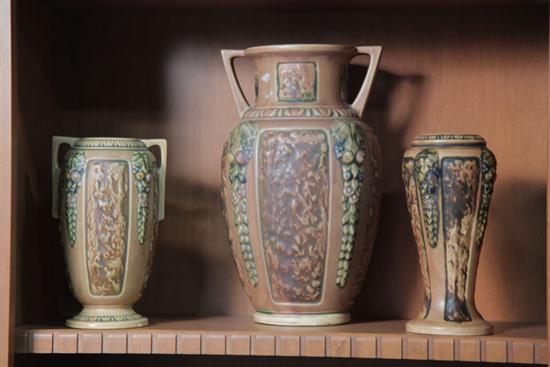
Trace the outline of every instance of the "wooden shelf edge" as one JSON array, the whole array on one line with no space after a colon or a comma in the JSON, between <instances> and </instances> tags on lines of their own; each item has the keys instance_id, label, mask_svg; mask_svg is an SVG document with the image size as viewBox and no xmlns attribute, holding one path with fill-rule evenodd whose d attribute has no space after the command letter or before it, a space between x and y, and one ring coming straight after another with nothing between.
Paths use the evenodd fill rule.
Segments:
<instances>
[{"instance_id":1,"label":"wooden shelf edge","mask_svg":"<svg viewBox=\"0 0 550 367\"><path fill-rule=\"evenodd\" d=\"M395 359L447 361L469 361L507 363L548 364L546 324L495 322L495 334L490 336L468 337L430 336L403 332L405 321L399 320L356 323L334 327L304 328L273 327L254 324L249 317L211 317L191 320L152 320L149 327L138 329L116 330L82 330L70 329L59 326L45 326L25 325L17 328L15 343L17 353L68 354L84 353L89 354L155 354L285 356Z\"/></svg>"}]
</instances>

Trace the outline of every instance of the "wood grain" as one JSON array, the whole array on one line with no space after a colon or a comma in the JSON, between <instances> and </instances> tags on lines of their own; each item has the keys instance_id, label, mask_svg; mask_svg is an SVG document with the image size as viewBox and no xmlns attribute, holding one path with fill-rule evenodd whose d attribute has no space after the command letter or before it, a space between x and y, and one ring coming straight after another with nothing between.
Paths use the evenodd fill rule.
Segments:
<instances>
[{"instance_id":1,"label":"wood grain","mask_svg":"<svg viewBox=\"0 0 550 367\"><path fill-rule=\"evenodd\" d=\"M177 354L186 354L195 355L201 354L201 334L178 334L177 339Z\"/></svg>"},{"instance_id":2,"label":"wood grain","mask_svg":"<svg viewBox=\"0 0 550 367\"><path fill-rule=\"evenodd\" d=\"M176 333L154 333L152 339L152 353L157 354L176 354Z\"/></svg>"},{"instance_id":3,"label":"wood grain","mask_svg":"<svg viewBox=\"0 0 550 367\"><path fill-rule=\"evenodd\" d=\"M327 356L332 357L341 357L345 358L347 357L351 357L351 336L329 336L327 346Z\"/></svg>"},{"instance_id":4,"label":"wood grain","mask_svg":"<svg viewBox=\"0 0 550 367\"><path fill-rule=\"evenodd\" d=\"M103 334L83 331L78 333L78 353L85 354L101 354L103 351L102 346L103 348Z\"/></svg>"},{"instance_id":5,"label":"wood grain","mask_svg":"<svg viewBox=\"0 0 550 367\"><path fill-rule=\"evenodd\" d=\"M103 347L94 349L88 344L86 353L98 354L105 353L126 353L227 355L237 356L250 355L262 356L368 358L446 361L472 361L508 363L545 363L547 345L545 324L516 323L495 323L495 334L491 336L469 337L442 337L418 335L404 332L405 321L388 321L359 323L332 327L286 328L258 325L247 317L215 317L193 320L151 320L151 325L144 328L124 331L78 331L78 349L75 343L77 331L59 326L25 326L17 329L18 335L16 349L22 353L85 353L81 350L84 332L90 345L102 346L98 341L103 340ZM100 338L93 340L94 335Z\"/></svg>"},{"instance_id":6,"label":"wood grain","mask_svg":"<svg viewBox=\"0 0 550 367\"><path fill-rule=\"evenodd\" d=\"M137 354L148 354L152 353L152 335L148 333L128 333L128 353ZM158 348L157 351L158 354Z\"/></svg>"},{"instance_id":7,"label":"wood grain","mask_svg":"<svg viewBox=\"0 0 550 367\"><path fill-rule=\"evenodd\" d=\"M253 354L259 356L271 356L275 355L275 335L256 335L254 338L254 346L253 350L254 350Z\"/></svg>"},{"instance_id":8,"label":"wood grain","mask_svg":"<svg viewBox=\"0 0 550 367\"><path fill-rule=\"evenodd\" d=\"M418 360L428 360L428 338L425 336L416 336L412 335L407 337L407 342L406 355L403 357L407 359Z\"/></svg>"}]
</instances>

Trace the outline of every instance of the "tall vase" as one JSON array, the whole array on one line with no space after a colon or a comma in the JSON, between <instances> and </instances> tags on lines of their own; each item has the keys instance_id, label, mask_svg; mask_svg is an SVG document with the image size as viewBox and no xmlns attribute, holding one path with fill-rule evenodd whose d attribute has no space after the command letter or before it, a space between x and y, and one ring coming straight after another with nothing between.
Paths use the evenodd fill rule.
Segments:
<instances>
[{"instance_id":1,"label":"tall vase","mask_svg":"<svg viewBox=\"0 0 550 367\"><path fill-rule=\"evenodd\" d=\"M66 321L66 325L73 328L104 329L139 327L147 325L149 320L134 311L132 306L140 297L146 286L152 267L154 244L156 238L158 222L164 218L164 194L166 166L166 141L162 139L146 140L123 138L74 138L54 136L52 142L53 216L60 219L60 233L64 247L70 288L83 307L79 314ZM63 144L69 145L70 149L65 156L63 168L57 165L59 147ZM154 145L160 146L162 165L158 167L154 155L147 149Z\"/></svg>"},{"instance_id":2,"label":"tall vase","mask_svg":"<svg viewBox=\"0 0 550 367\"><path fill-rule=\"evenodd\" d=\"M417 246L424 289L424 304L418 318L407 323L405 330L418 333L452 335L484 335L492 333L493 327L482 318L475 306L474 294L477 268L484 234L486 228L491 197L496 177L496 160L483 138L477 135L421 135L414 140L411 147L404 155L402 170L413 233Z\"/></svg>"},{"instance_id":3,"label":"tall vase","mask_svg":"<svg viewBox=\"0 0 550 367\"><path fill-rule=\"evenodd\" d=\"M259 323L282 325L326 325L346 323L350 320L348 310L362 287L377 229L380 193L378 180L381 168L379 144L372 130L360 120L379 62L382 47L354 47L334 45L282 45L253 47L243 51L223 50L222 54L225 68L241 120L231 132L224 149L222 161L223 198L225 203L225 214L234 259L244 288L255 308L254 320ZM347 70L351 59L360 54L370 55L370 65L360 92L352 105L346 104ZM233 70L233 60L238 57L248 57L256 67L256 104L250 107L243 94Z\"/></svg>"}]
</instances>

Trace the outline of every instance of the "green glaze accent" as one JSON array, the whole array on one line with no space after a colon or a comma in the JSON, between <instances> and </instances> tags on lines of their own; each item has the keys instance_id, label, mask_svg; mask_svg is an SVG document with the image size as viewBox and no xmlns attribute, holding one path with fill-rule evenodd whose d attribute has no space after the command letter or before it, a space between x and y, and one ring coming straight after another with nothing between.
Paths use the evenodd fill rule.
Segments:
<instances>
[{"instance_id":1,"label":"green glaze accent","mask_svg":"<svg viewBox=\"0 0 550 367\"><path fill-rule=\"evenodd\" d=\"M437 246L439 229L439 210L438 195L440 187L440 178L441 174L439 164L439 158L437 152L433 150L425 149L416 155L415 160L415 176L417 184L420 190L420 199L422 210L424 214L424 224L427 232L428 242L433 249Z\"/></svg>"},{"instance_id":2,"label":"green glaze accent","mask_svg":"<svg viewBox=\"0 0 550 367\"><path fill-rule=\"evenodd\" d=\"M65 204L66 232L67 240L71 247L76 243L77 230L77 217L78 213L77 208L77 201L79 188L81 187L86 165L84 153L72 151L67 157L65 163L65 174L62 178L63 182L61 186L64 187L65 197Z\"/></svg>"},{"instance_id":3,"label":"green glaze accent","mask_svg":"<svg viewBox=\"0 0 550 367\"><path fill-rule=\"evenodd\" d=\"M340 121L335 121L332 125L331 129L334 140L334 151L335 157L340 163L342 171L343 187L342 205L343 205L342 227L343 232L337 273L336 284L341 288L345 286L350 271L351 261L359 216L359 201L364 178L364 167L363 163L365 155L365 145L358 125L352 122Z\"/></svg>"},{"instance_id":4,"label":"green glaze accent","mask_svg":"<svg viewBox=\"0 0 550 367\"><path fill-rule=\"evenodd\" d=\"M481 154L481 201L479 206L479 210L475 238L475 242L478 247L481 246L485 231L488 219L488 214L495 181L496 181L496 159L493 153L489 149L484 149Z\"/></svg>"},{"instance_id":5,"label":"green glaze accent","mask_svg":"<svg viewBox=\"0 0 550 367\"><path fill-rule=\"evenodd\" d=\"M249 225L246 194L247 170L247 165L252 157L253 147L256 137L256 131L250 122L245 122L238 125L231 133L228 142L226 154L228 165L228 174L229 178L234 222L238 236L237 240L245 266L247 272L252 286L256 287L258 283L258 276L256 268L254 256L249 235Z\"/></svg>"},{"instance_id":6,"label":"green glaze accent","mask_svg":"<svg viewBox=\"0 0 550 367\"><path fill-rule=\"evenodd\" d=\"M143 246L145 239L145 235L147 224L147 217L150 208L149 197L149 193L152 189L151 184L154 180L153 179L154 170L156 169L156 163L153 155L149 152L135 152L132 157L132 169L135 179L135 183L138 191L137 195L138 199L137 226L139 243Z\"/></svg>"},{"instance_id":7,"label":"green glaze accent","mask_svg":"<svg viewBox=\"0 0 550 367\"><path fill-rule=\"evenodd\" d=\"M146 145L142 141L138 139L128 138L82 138L75 142L73 149L84 149L88 148L91 149L95 148L134 149L146 149Z\"/></svg>"}]
</instances>

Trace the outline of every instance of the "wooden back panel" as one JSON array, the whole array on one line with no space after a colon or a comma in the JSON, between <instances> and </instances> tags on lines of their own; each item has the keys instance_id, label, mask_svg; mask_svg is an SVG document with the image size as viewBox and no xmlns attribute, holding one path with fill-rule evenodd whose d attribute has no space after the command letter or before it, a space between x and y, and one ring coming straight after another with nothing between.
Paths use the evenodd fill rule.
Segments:
<instances>
[{"instance_id":1,"label":"wooden back panel","mask_svg":"<svg viewBox=\"0 0 550 367\"><path fill-rule=\"evenodd\" d=\"M373 319L414 317L420 309L422 293L416 250L412 238L400 174L400 160L411 139L419 133L438 132L478 133L485 137L498 158L498 177L481 260L476 295L479 309L486 318L496 320L545 320L545 239L546 151L548 115L548 19L542 7L529 6L498 9L377 9L362 12L286 13L206 13L104 12L78 13L47 11L45 24L28 25L29 53L20 55L37 74L21 74L23 91L34 94L26 100L24 108L35 112L23 118L27 131L20 141L34 144L29 154L33 175L38 178L37 202L17 209L33 232L17 244L25 251L19 253L19 322L26 322L43 317L62 319L79 308L65 285L63 263L55 222L47 219L49 202L49 164L47 154L51 134L83 136L100 135L168 138L169 147L166 220L160 225L160 236L151 282L137 309L147 315L176 317L218 314L249 314L253 311L237 279L221 212L220 187L220 158L223 142L237 119L218 50L264 44L310 42L385 46L379 72L366 113L367 122L374 128L382 144L384 163L384 192L381 225L365 287L354 309L354 317ZM33 42L46 28L52 32L47 43L56 52L35 59ZM253 84L251 65L242 61L236 66L247 94L252 96ZM357 90L365 69L352 68L351 90ZM39 95L52 93L44 107ZM37 76L43 93L35 92ZM44 120L47 128L34 130Z\"/></svg>"}]
</instances>

